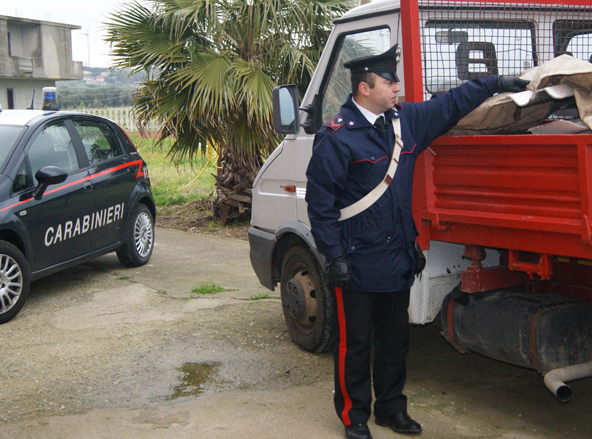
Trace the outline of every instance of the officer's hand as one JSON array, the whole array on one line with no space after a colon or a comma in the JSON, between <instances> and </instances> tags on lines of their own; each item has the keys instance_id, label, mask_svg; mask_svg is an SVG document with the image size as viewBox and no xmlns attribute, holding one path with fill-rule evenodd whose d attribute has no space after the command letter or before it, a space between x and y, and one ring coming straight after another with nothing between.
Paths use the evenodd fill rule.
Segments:
<instances>
[{"instance_id":1,"label":"officer's hand","mask_svg":"<svg viewBox=\"0 0 592 439\"><path fill-rule=\"evenodd\" d=\"M514 93L521 92L526 90L526 86L530 83L530 81L521 79L519 77L507 76L498 76L497 83L497 89L498 93L510 92Z\"/></svg>"},{"instance_id":2,"label":"officer's hand","mask_svg":"<svg viewBox=\"0 0 592 439\"><path fill-rule=\"evenodd\" d=\"M340 287L348 290L351 286L350 266L347 253L343 253L336 258L327 265L327 277L329 281L333 286Z\"/></svg>"}]
</instances>

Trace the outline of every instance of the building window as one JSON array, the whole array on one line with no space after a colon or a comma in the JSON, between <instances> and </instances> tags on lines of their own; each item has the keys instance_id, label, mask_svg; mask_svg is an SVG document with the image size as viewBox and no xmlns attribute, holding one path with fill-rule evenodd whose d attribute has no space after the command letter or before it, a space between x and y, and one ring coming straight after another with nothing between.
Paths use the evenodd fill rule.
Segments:
<instances>
[{"instance_id":1,"label":"building window","mask_svg":"<svg viewBox=\"0 0 592 439\"><path fill-rule=\"evenodd\" d=\"M14 109L14 94L13 89L7 89L7 103L8 109Z\"/></svg>"}]
</instances>

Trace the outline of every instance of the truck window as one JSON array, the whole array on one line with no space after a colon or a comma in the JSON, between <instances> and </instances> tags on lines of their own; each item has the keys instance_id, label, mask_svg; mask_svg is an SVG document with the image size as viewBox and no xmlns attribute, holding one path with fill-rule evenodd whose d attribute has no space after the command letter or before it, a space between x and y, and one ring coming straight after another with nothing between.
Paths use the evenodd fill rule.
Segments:
<instances>
[{"instance_id":1,"label":"truck window","mask_svg":"<svg viewBox=\"0 0 592 439\"><path fill-rule=\"evenodd\" d=\"M390 31L387 27L378 29L369 30L353 34L348 34L342 37L339 43L335 45L335 52L332 57L333 63L332 67L328 71L328 75L324 80L324 92L322 96L322 123L326 122L337 113L351 91L350 75L348 70L344 68L343 64L349 60L358 57L383 53L391 47L390 36Z\"/></svg>"},{"instance_id":2,"label":"truck window","mask_svg":"<svg viewBox=\"0 0 592 439\"><path fill-rule=\"evenodd\" d=\"M585 61L592 62L592 22L588 22L567 20L556 20L553 25L554 45L555 56L559 56L563 54L568 54Z\"/></svg>"},{"instance_id":3,"label":"truck window","mask_svg":"<svg viewBox=\"0 0 592 439\"><path fill-rule=\"evenodd\" d=\"M537 65L533 49L534 45L534 25L527 21L465 21L433 20L426 22L422 30L424 74L426 90L431 94L444 93L470 79L497 74L502 75L519 76L522 71Z\"/></svg>"}]
</instances>

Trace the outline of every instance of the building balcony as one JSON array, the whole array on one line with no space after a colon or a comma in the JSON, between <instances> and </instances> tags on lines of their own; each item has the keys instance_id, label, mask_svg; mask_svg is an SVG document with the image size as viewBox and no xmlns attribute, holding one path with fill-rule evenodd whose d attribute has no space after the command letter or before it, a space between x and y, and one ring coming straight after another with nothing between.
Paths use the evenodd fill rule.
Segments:
<instances>
[{"instance_id":1,"label":"building balcony","mask_svg":"<svg viewBox=\"0 0 592 439\"><path fill-rule=\"evenodd\" d=\"M50 66L45 65L44 58L37 57L9 56L7 57L0 57L0 77L29 78L47 79L56 80L82 79L82 63L73 61L69 63L50 63Z\"/></svg>"},{"instance_id":2,"label":"building balcony","mask_svg":"<svg viewBox=\"0 0 592 439\"><path fill-rule=\"evenodd\" d=\"M4 57L0 57L0 76L5 77L14 77L16 78L21 77L46 76L43 67L43 60L39 58L16 56L6 56Z\"/></svg>"},{"instance_id":3,"label":"building balcony","mask_svg":"<svg viewBox=\"0 0 592 439\"><path fill-rule=\"evenodd\" d=\"M32 74L34 70L34 58L30 57L11 57L15 60L16 68L19 74Z\"/></svg>"}]
</instances>

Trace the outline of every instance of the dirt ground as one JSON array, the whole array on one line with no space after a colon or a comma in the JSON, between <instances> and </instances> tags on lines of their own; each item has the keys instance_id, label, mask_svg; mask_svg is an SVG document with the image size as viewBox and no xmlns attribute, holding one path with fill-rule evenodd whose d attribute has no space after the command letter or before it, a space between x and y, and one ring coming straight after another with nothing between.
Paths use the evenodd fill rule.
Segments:
<instances>
[{"instance_id":1,"label":"dirt ground","mask_svg":"<svg viewBox=\"0 0 592 439\"><path fill-rule=\"evenodd\" d=\"M330 354L309 354L291 342L283 320L278 291L270 292L260 285L250 266L248 243L244 240L195 229L190 233L182 230L157 227L155 251L149 265L133 269L121 267L114 253L34 283L27 305L15 319L0 327L0 438L87 439L122 438L233 438L289 439L294 438L344 438L343 429L332 408L332 358ZM423 438L582 439L592 438L592 378L570 383L575 395L568 404L559 403L544 386L540 375L535 371L504 364L476 354L461 355L443 340L437 323L412 327L406 392L410 400L409 412L424 426ZM191 290L204 281L224 286L224 292L209 296L198 296ZM402 437L369 422L374 439ZM269 292L269 298L254 300ZM169 224L159 217L159 225Z\"/></svg>"},{"instance_id":2,"label":"dirt ground","mask_svg":"<svg viewBox=\"0 0 592 439\"><path fill-rule=\"evenodd\" d=\"M206 198L197 200L188 203L161 208L157 216L158 226L165 228L174 229L192 233L198 233L215 236L247 240L247 232L249 225L241 222L235 222L229 223L222 227L214 223L214 219L212 214L213 206L213 200Z\"/></svg>"}]
</instances>

